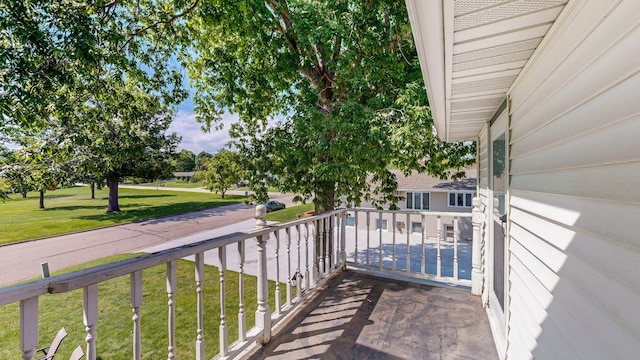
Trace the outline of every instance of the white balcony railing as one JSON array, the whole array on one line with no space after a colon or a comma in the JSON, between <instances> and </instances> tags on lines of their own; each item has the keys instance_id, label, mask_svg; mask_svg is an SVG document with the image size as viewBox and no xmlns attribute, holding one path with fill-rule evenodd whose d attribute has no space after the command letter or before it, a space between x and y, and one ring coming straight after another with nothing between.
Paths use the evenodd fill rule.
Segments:
<instances>
[{"instance_id":1,"label":"white balcony railing","mask_svg":"<svg viewBox=\"0 0 640 360\"><path fill-rule=\"evenodd\" d=\"M142 271L158 265L166 265L167 321L168 334L167 359L175 359L176 343L176 263L179 259L188 258L194 261L195 275L197 329L193 329L196 359L205 359L204 318L211 318L204 311L203 286L205 255L216 254L215 264L219 272L219 358L238 358L251 344L269 342L272 329L297 307L325 281L346 266L376 271L387 276L408 276L470 286L472 279L478 283L480 273L479 222L474 222L470 231L470 214L396 212L356 209L342 209L286 223L260 227L245 232L235 233L41 280L0 289L0 306L20 302L20 348L23 359L33 360L38 342L39 316L39 298L48 293L56 295L82 288L84 299L82 320L85 329L86 355L88 360L95 360L98 318L98 284L114 278L129 277L133 359L140 359L143 352L141 334L141 310L143 306ZM257 307L254 327L247 330L244 275L257 276ZM228 314L225 293L225 271L230 268L239 272L238 293L237 314ZM270 309L268 302L268 280L275 281L275 309ZM229 316L238 316L238 336L229 334L227 320ZM473 245L466 237L472 233ZM473 293L479 294L475 283ZM386 220L387 230L381 229Z\"/></svg>"},{"instance_id":2,"label":"white balcony railing","mask_svg":"<svg viewBox=\"0 0 640 360\"><path fill-rule=\"evenodd\" d=\"M471 287L473 226L471 213L457 213L418 211L394 211L367 209L349 209L347 213L346 225L346 248L347 264L351 267L367 270L379 275L407 279L428 280L467 287Z\"/></svg>"}]
</instances>

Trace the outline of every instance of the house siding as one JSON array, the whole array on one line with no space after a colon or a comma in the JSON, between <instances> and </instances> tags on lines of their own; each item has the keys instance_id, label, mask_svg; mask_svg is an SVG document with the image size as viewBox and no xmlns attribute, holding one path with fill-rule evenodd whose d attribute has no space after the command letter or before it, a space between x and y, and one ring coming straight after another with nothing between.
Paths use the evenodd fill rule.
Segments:
<instances>
[{"instance_id":1,"label":"house siding","mask_svg":"<svg viewBox=\"0 0 640 360\"><path fill-rule=\"evenodd\" d=\"M594 359L636 359L640 351L640 241L636 230L640 212L640 145L640 27L638 21L640 2L636 0L571 1L510 91L510 232L508 342L506 353L509 359L560 359L571 358ZM479 145L480 173L485 174L482 161L486 145L481 134ZM481 187L486 187L486 176L480 176Z\"/></svg>"}]
</instances>

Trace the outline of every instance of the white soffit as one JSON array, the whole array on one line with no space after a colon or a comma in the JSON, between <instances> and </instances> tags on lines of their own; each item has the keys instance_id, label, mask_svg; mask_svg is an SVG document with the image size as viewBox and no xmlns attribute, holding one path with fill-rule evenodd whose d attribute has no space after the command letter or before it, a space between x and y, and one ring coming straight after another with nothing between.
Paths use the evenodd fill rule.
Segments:
<instances>
[{"instance_id":1,"label":"white soffit","mask_svg":"<svg viewBox=\"0 0 640 360\"><path fill-rule=\"evenodd\" d=\"M447 141L457 141L475 139L483 125L489 121L506 97L507 92L569 0L406 0L407 7L437 131L440 138Z\"/></svg>"}]
</instances>

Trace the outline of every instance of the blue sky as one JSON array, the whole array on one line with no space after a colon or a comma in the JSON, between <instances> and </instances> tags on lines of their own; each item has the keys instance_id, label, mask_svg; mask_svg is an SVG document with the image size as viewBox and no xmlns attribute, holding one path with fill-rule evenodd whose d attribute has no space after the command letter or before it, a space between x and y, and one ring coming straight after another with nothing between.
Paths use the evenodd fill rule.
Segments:
<instances>
[{"instance_id":1,"label":"blue sky","mask_svg":"<svg viewBox=\"0 0 640 360\"><path fill-rule=\"evenodd\" d=\"M230 139L228 132L231 123L236 122L239 116L226 113L222 115L224 126L221 130L212 130L208 133L201 131L201 124L196 121L194 112L192 107L184 106L180 105L175 115L168 132L175 132L182 137L182 141L177 149L188 149L196 154L202 151L205 151L213 154L223 147Z\"/></svg>"}]
</instances>

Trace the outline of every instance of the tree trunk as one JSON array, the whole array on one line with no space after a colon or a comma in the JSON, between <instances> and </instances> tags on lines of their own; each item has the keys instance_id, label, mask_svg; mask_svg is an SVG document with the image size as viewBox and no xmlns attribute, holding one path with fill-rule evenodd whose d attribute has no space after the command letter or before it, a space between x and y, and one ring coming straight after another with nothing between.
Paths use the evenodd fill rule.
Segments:
<instances>
[{"instance_id":1,"label":"tree trunk","mask_svg":"<svg viewBox=\"0 0 640 360\"><path fill-rule=\"evenodd\" d=\"M115 212L119 212L121 211L119 207L118 200L118 181L116 180L109 180L108 183L109 191L108 206L106 210L107 213Z\"/></svg>"},{"instance_id":2,"label":"tree trunk","mask_svg":"<svg viewBox=\"0 0 640 360\"><path fill-rule=\"evenodd\" d=\"M95 199L95 182L91 182L90 184L91 194L91 199Z\"/></svg>"},{"instance_id":3,"label":"tree trunk","mask_svg":"<svg viewBox=\"0 0 640 360\"><path fill-rule=\"evenodd\" d=\"M224 195L225 197L226 190L222 190L221 193L221 198L224 199Z\"/></svg>"},{"instance_id":4,"label":"tree trunk","mask_svg":"<svg viewBox=\"0 0 640 360\"><path fill-rule=\"evenodd\" d=\"M44 190L40 190L39 193L39 209L43 209L45 208L44 203Z\"/></svg>"},{"instance_id":5,"label":"tree trunk","mask_svg":"<svg viewBox=\"0 0 640 360\"><path fill-rule=\"evenodd\" d=\"M27 198L27 193L29 192L25 191L23 191L21 192L22 196L23 199Z\"/></svg>"}]
</instances>

